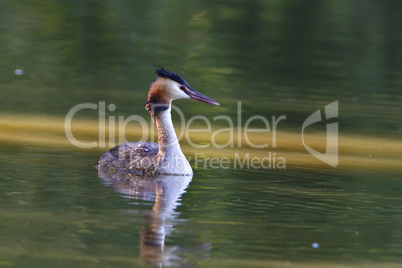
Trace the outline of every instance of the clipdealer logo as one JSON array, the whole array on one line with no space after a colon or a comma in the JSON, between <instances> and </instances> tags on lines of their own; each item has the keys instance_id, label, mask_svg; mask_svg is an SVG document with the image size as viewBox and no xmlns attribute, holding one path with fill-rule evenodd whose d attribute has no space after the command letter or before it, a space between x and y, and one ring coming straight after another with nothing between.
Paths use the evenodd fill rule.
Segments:
<instances>
[{"instance_id":1,"label":"clipdealer logo","mask_svg":"<svg viewBox=\"0 0 402 268\"><path fill-rule=\"evenodd\" d=\"M191 147L199 149L210 147L218 149L227 148L239 148L245 145L254 149L275 149L277 145L277 132L279 122L286 120L286 115L274 116L269 119L261 115L250 116L243 125L241 101L237 104L237 117L233 119L226 115L215 116L212 121L204 116L197 115L187 120L179 108L172 104L172 110L180 117L178 141L184 139ZM155 143L153 124L152 120L147 120L138 115L132 115L128 117L112 115L107 115L116 111L116 105L112 104L107 105L103 100L99 104L91 103L84 103L74 106L67 114L65 120L65 133L68 140L74 145L80 148L98 148L112 147L118 144L128 142L125 135L126 126L133 123L140 127L142 135L140 141L150 140ZM338 100L324 106L324 113L319 109L310 115L303 123L301 129L301 136L303 145L308 152L319 160L333 167L338 166L338 122L333 122L338 116ZM249 152L241 153L236 151L233 157L205 157L202 152L196 153L193 157L189 156L187 160L194 160L196 165L214 168L246 168L259 169L286 169L286 158L278 153L267 151L265 156L252 156ZM87 109L92 110L97 110L99 114L98 123L98 141L80 141L75 138L72 131L72 120L76 113ZM326 122L326 149L324 154L315 150L306 144L304 131L310 126L323 121ZM203 133L210 133L210 140L205 143L195 142L189 134L194 132ZM251 132L265 133L268 139L254 143L249 136ZM211 129L215 121L220 121L227 124L228 128ZM259 121L265 126L262 128L251 128L253 121ZM227 134L228 140L218 141L217 136L223 133ZM204 128L196 128L199 124L207 126ZM198 123L193 126L194 120ZM117 137L114 132L120 133ZM270 137L270 145L267 144Z\"/></svg>"},{"instance_id":2,"label":"clipdealer logo","mask_svg":"<svg viewBox=\"0 0 402 268\"><path fill-rule=\"evenodd\" d=\"M338 165L338 122L328 123L326 125L326 149L325 153L318 152L310 147L305 143L304 136L304 132L307 127L316 123L324 120L322 116L321 110L317 110L307 118L304 122L302 126L302 141L304 146L309 153L321 161L333 167L339 166ZM324 110L325 112L325 120L329 120L334 118L338 118L338 100L325 106Z\"/></svg>"}]
</instances>

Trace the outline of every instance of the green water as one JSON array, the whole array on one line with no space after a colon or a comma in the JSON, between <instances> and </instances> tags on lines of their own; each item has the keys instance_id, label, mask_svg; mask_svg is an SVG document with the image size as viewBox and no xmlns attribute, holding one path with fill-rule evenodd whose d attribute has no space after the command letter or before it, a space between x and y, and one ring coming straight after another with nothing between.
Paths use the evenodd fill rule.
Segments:
<instances>
[{"instance_id":1,"label":"green water","mask_svg":"<svg viewBox=\"0 0 402 268\"><path fill-rule=\"evenodd\" d=\"M278 261L283 264L297 262L329 264L357 264L371 262L400 263L402 254L401 231L399 227L402 219L400 174L349 172L302 170L292 170L267 172L236 170L210 170L198 169L186 191L178 202L178 206L164 221L170 231L165 240L165 251L176 258L171 261L176 265L197 265L222 267L230 259L232 267L238 259L240 263L250 265L256 260L267 262ZM79 153L63 149L49 149L29 147L17 148L13 147L3 147L1 175L0 246L1 264L6 266L67 267L75 266L86 267L93 265L123 267L140 265L140 244L141 230L154 224L149 215L153 205L152 196L146 197L117 191L99 179L93 166L96 155ZM313 248L312 243L318 243L318 248Z\"/></svg>"},{"instance_id":2,"label":"green water","mask_svg":"<svg viewBox=\"0 0 402 268\"><path fill-rule=\"evenodd\" d=\"M62 121L72 107L81 103L114 103L117 108L110 116L147 115L143 107L149 85L155 77L152 69L161 66L181 74L193 88L222 103L218 108L188 101L175 102L187 116L204 115L208 118L224 114L236 120L238 101L242 101L242 111L245 118L258 114L266 117L287 115L280 128L297 132L306 118L316 110L339 99L339 134L383 137L400 142L402 130L402 69L400 1L170 1L4 1L0 2L0 114L54 116ZM194 168L194 175L187 188L176 189L177 200L164 200L159 210L154 206L155 194L102 180L93 166L104 150L89 150L24 142L18 144L0 140L0 267L139 267L162 263L166 266L239 267L310 267L315 264L325 267L340 265L383 267L402 264L402 168L394 170L380 169L375 170L331 168L318 170L309 166L282 170L265 170ZM144 257L145 234L154 228L165 231L163 255L157 247L149 248L152 253L162 255L163 260ZM99 111L83 110L76 116L97 121ZM15 75L16 68L24 71L22 75ZM150 179L142 183L156 183Z\"/></svg>"}]
</instances>

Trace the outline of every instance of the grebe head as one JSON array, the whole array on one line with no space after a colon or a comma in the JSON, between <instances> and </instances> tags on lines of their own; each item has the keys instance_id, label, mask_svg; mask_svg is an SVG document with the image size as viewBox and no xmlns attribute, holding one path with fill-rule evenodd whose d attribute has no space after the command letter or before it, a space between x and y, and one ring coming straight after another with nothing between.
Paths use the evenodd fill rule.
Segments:
<instances>
[{"instance_id":1,"label":"grebe head","mask_svg":"<svg viewBox=\"0 0 402 268\"><path fill-rule=\"evenodd\" d=\"M192 99L200 101L214 105L220 105L219 103L212 99L204 95L199 93L190 87L190 85L179 75L175 73L170 72L162 68L156 70L157 78L153 82L149 91L148 95L148 99L146 104L170 104L172 100L183 99Z\"/></svg>"}]
</instances>

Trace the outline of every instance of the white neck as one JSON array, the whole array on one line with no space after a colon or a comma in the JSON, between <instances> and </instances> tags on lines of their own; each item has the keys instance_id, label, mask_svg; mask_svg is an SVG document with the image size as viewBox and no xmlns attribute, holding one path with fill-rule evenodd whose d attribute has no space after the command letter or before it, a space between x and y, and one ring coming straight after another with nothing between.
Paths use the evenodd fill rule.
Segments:
<instances>
[{"instance_id":1,"label":"white neck","mask_svg":"<svg viewBox=\"0 0 402 268\"><path fill-rule=\"evenodd\" d=\"M161 171L168 173L175 174L192 174L191 168L187 160L181 150L174 128L171 117L171 105L169 104L169 108L156 114L151 114L152 119L153 119L158 136L158 143L159 149L157 157L160 162L165 165Z\"/></svg>"},{"instance_id":2,"label":"white neck","mask_svg":"<svg viewBox=\"0 0 402 268\"><path fill-rule=\"evenodd\" d=\"M171 104L168 109L164 111L162 111L156 115L151 115L155 125L156 131L157 129L158 140L159 152L163 152L165 153L170 150L176 147L180 148L176 134L174 128L171 117Z\"/></svg>"}]
</instances>

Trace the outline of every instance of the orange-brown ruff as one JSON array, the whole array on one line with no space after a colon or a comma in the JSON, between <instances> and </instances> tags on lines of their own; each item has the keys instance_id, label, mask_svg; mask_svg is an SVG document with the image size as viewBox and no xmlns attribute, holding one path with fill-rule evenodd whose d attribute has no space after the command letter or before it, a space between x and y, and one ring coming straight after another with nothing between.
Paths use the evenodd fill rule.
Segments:
<instances>
[{"instance_id":1,"label":"orange-brown ruff","mask_svg":"<svg viewBox=\"0 0 402 268\"><path fill-rule=\"evenodd\" d=\"M217 102L197 92L179 75L160 68L156 70L157 77L151 85L145 106L153 121L158 135L158 143L146 142L141 141L125 143L117 146L106 152L98 161L96 165L97 169L103 169L134 172L141 175L169 174L186 175L191 175L192 171L191 167L181 150L173 125L171 118L171 101L179 99L194 99L214 105L220 105Z\"/></svg>"}]
</instances>

